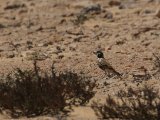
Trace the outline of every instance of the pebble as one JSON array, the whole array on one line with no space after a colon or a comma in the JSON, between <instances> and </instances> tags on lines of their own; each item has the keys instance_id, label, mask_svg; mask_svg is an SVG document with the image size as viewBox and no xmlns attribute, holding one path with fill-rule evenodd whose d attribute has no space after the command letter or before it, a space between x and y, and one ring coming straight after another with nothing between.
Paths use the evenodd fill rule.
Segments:
<instances>
[{"instance_id":1,"label":"pebble","mask_svg":"<svg viewBox=\"0 0 160 120\"><path fill-rule=\"evenodd\" d=\"M53 44L54 43L50 41L46 41L48 42L40 43L36 46L40 47L44 47L42 46L46 47Z\"/></svg>"},{"instance_id":2,"label":"pebble","mask_svg":"<svg viewBox=\"0 0 160 120\"><path fill-rule=\"evenodd\" d=\"M15 56L16 55L12 52L7 52L6 54L6 58L14 58Z\"/></svg>"},{"instance_id":3,"label":"pebble","mask_svg":"<svg viewBox=\"0 0 160 120\"><path fill-rule=\"evenodd\" d=\"M156 12L156 17L160 18L160 10L159 8Z\"/></svg>"},{"instance_id":4,"label":"pebble","mask_svg":"<svg viewBox=\"0 0 160 120\"><path fill-rule=\"evenodd\" d=\"M120 1L112 0L108 3L110 6L117 6L121 5L121 2Z\"/></svg>"},{"instance_id":5,"label":"pebble","mask_svg":"<svg viewBox=\"0 0 160 120\"><path fill-rule=\"evenodd\" d=\"M107 12L104 16L104 18L111 19L113 18L113 13L108 11Z\"/></svg>"}]
</instances>

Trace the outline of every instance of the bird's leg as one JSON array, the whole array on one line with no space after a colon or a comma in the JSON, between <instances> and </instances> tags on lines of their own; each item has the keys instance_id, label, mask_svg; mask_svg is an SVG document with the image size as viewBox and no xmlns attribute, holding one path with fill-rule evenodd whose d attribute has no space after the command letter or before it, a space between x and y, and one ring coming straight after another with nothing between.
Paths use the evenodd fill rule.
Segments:
<instances>
[{"instance_id":1,"label":"bird's leg","mask_svg":"<svg viewBox=\"0 0 160 120\"><path fill-rule=\"evenodd\" d=\"M107 80L108 78L109 80L110 76L109 72L105 70L105 76Z\"/></svg>"},{"instance_id":2,"label":"bird's leg","mask_svg":"<svg viewBox=\"0 0 160 120\"><path fill-rule=\"evenodd\" d=\"M113 73L109 72L108 77L111 78L113 77Z\"/></svg>"}]
</instances>

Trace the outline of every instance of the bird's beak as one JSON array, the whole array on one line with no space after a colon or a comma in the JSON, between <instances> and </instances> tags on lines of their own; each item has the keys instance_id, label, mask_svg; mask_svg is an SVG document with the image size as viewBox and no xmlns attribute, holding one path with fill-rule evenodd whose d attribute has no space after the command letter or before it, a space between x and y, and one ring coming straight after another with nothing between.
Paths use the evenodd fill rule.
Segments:
<instances>
[{"instance_id":1,"label":"bird's beak","mask_svg":"<svg viewBox=\"0 0 160 120\"><path fill-rule=\"evenodd\" d=\"M96 51L95 51L92 53L96 55Z\"/></svg>"}]
</instances>

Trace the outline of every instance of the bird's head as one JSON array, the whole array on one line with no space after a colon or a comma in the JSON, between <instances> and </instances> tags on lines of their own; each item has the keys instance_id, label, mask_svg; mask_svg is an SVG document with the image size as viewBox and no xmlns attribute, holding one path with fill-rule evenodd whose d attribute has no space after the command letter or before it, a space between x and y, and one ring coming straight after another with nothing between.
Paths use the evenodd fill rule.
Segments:
<instances>
[{"instance_id":1,"label":"bird's head","mask_svg":"<svg viewBox=\"0 0 160 120\"><path fill-rule=\"evenodd\" d=\"M96 55L97 55L98 58L104 58L104 55L102 51L98 50L99 51L92 52Z\"/></svg>"}]
</instances>

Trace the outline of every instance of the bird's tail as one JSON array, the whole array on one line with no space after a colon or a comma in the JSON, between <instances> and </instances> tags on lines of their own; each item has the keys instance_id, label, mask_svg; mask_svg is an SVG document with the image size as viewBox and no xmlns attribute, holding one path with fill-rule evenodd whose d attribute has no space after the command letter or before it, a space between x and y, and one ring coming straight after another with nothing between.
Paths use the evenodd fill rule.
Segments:
<instances>
[{"instance_id":1,"label":"bird's tail","mask_svg":"<svg viewBox=\"0 0 160 120\"><path fill-rule=\"evenodd\" d=\"M113 74L120 78L122 78L123 74L120 73L113 69L112 72L113 70Z\"/></svg>"},{"instance_id":2,"label":"bird's tail","mask_svg":"<svg viewBox=\"0 0 160 120\"><path fill-rule=\"evenodd\" d=\"M116 71L116 75L119 76L121 76L124 75Z\"/></svg>"}]
</instances>

